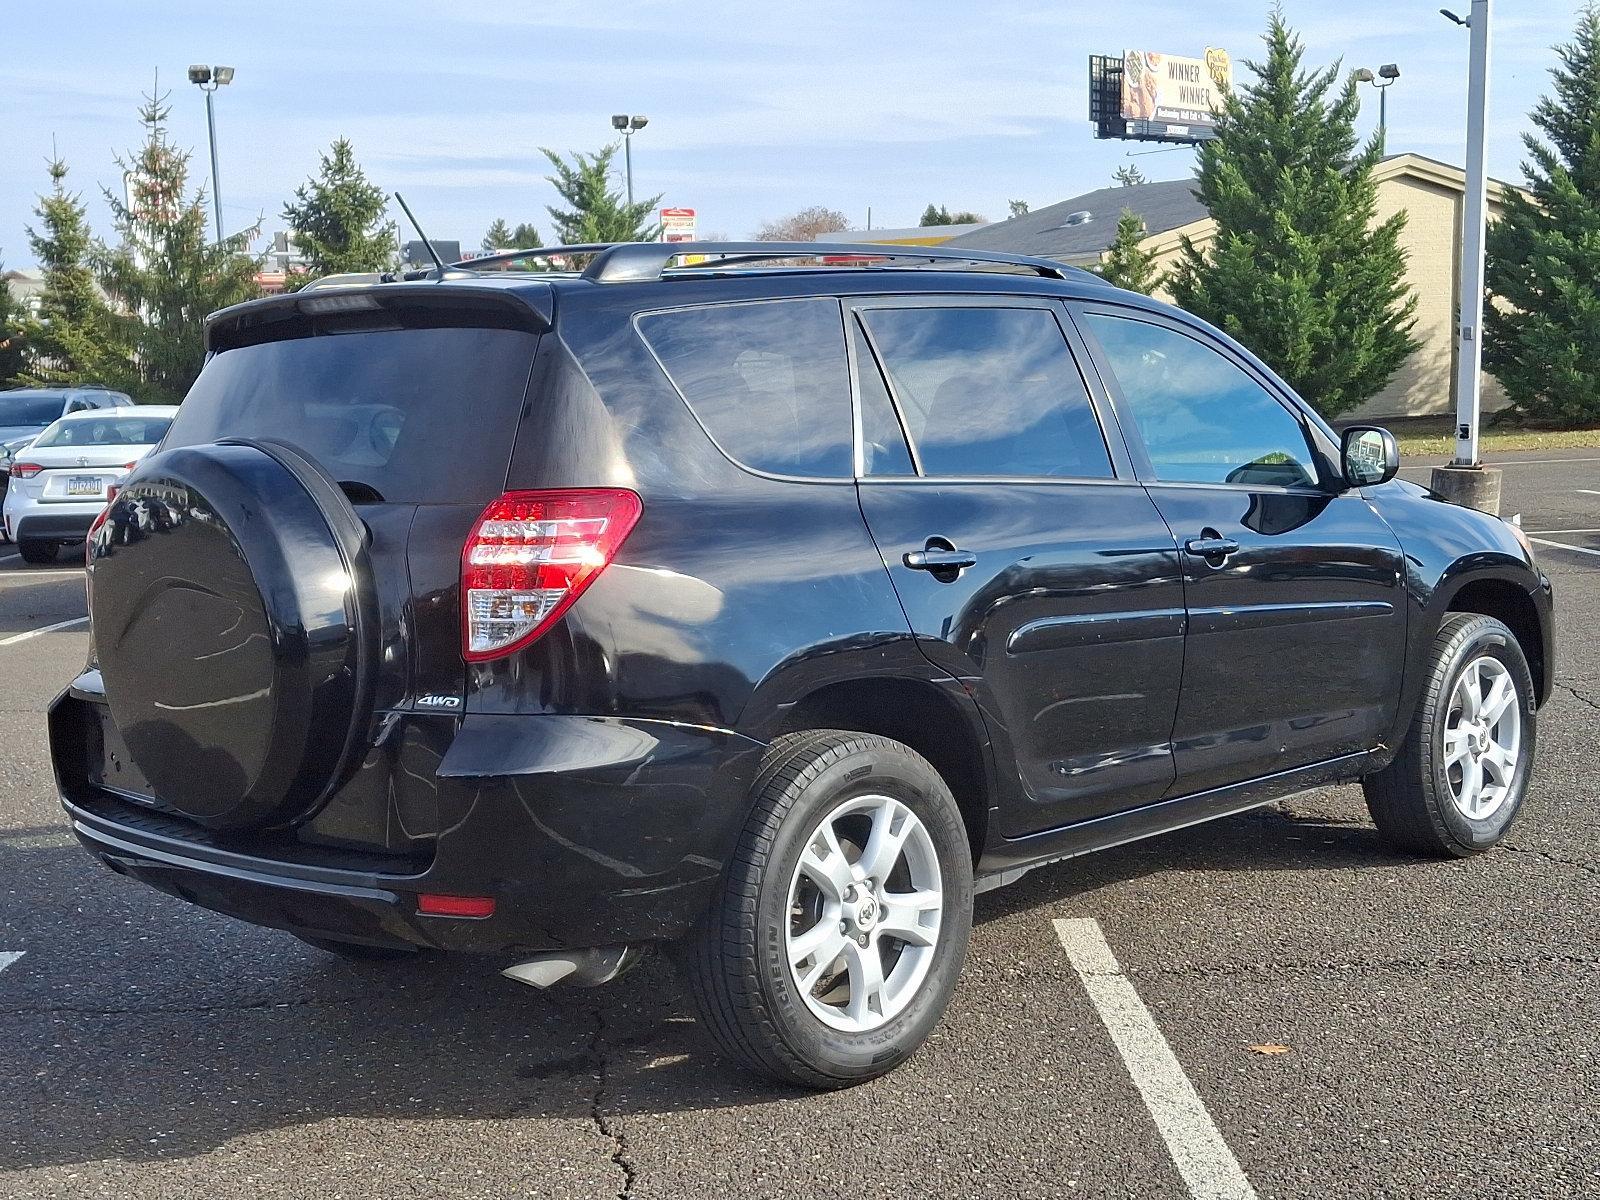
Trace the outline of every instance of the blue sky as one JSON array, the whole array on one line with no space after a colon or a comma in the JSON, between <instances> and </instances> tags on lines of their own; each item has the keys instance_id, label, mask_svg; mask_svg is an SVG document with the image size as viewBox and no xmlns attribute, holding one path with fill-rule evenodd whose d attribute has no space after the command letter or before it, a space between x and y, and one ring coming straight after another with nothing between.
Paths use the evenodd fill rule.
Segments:
<instances>
[{"instance_id":1,"label":"blue sky","mask_svg":"<svg viewBox=\"0 0 1600 1200\"><path fill-rule=\"evenodd\" d=\"M191 60L235 65L238 79L217 95L225 225L281 228L280 206L333 137L348 135L374 181L404 193L434 237L476 242L496 215L549 227L544 207L554 199L538 147L594 149L609 139L612 111L647 113L651 124L634 140L636 190L700 210L701 232L747 236L763 221L815 203L843 210L855 224L910 225L930 200L1002 218L1012 197L1038 206L1105 185L1133 145L1094 141L1087 119L1087 56L1135 46L1183 55L1222 45L1238 59L1257 56L1269 0L1004 0L924 1L810 0L805 6L569 0L434 0L283 0L266 8L211 0L56 0L52 4L5 0L7 35L0 50L0 255L9 267L31 261L24 234L54 136L100 232L109 233L98 186L118 178L112 156L137 144L136 104L157 75L171 93L173 138L195 149L196 180L207 171L203 100L183 74ZM1390 148L1462 161L1467 36L1437 15L1438 0L1284 0L1285 13L1307 41L1310 61L1373 67L1397 61L1405 74L1390 94ZM1520 178L1520 132L1574 19L1576 0L1497 0L1491 167L1500 178ZM1193 168L1189 150L1133 158L1151 179L1185 178ZM1376 94L1372 93L1362 125L1376 124Z\"/></svg>"}]
</instances>

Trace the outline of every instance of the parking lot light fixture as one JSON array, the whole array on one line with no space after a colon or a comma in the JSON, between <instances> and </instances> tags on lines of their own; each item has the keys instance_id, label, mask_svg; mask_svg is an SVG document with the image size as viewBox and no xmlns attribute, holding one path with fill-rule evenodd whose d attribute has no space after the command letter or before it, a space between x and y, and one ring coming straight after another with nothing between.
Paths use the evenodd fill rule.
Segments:
<instances>
[{"instance_id":1,"label":"parking lot light fixture","mask_svg":"<svg viewBox=\"0 0 1600 1200\"><path fill-rule=\"evenodd\" d=\"M634 199L631 159L631 137L648 124L648 117L641 114L614 114L611 119L612 127L623 135L625 155L625 168L627 203L632 206Z\"/></svg>"},{"instance_id":2,"label":"parking lot light fixture","mask_svg":"<svg viewBox=\"0 0 1600 1200\"><path fill-rule=\"evenodd\" d=\"M1386 137L1387 117L1386 113L1387 90L1399 79L1401 72L1397 64L1390 63L1381 66L1376 73L1367 68L1358 69L1353 76L1357 82L1369 84L1375 87L1380 92L1380 109L1379 128L1380 136Z\"/></svg>"},{"instance_id":3,"label":"parking lot light fixture","mask_svg":"<svg viewBox=\"0 0 1600 1200\"><path fill-rule=\"evenodd\" d=\"M218 245L223 239L219 170L213 100L213 94L218 87L230 84L235 76L235 68L228 66L211 66L196 64L188 67L188 78L205 92L213 191L214 226Z\"/></svg>"}]
</instances>

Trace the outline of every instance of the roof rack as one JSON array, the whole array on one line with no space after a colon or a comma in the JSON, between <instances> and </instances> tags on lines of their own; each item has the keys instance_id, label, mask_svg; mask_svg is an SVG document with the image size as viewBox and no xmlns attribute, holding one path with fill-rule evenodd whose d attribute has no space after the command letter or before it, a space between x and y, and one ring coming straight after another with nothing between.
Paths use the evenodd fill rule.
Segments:
<instances>
[{"instance_id":1,"label":"roof rack","mask_svg":"<svg viewBox=\"0 0 1600 1200\"><path fill-rule=\"evenodd\" d=\"M644 242L588 244L508 251L454 263L452 267L468 270L497 263L585 254L595 256L582 273L583 278L600 283L642 282L660 280L675 260L685 256L703 256L711 261L686 265L684 270L709 270L722 266L787 258L842 258L854 260L954 263L1025 268L1043 277L1057 279L1080 278L1098 279L1089 272L1050 260L1009 254L938 247L908 247L877 243L753 242Z\"/></svg>"}]
</instances>

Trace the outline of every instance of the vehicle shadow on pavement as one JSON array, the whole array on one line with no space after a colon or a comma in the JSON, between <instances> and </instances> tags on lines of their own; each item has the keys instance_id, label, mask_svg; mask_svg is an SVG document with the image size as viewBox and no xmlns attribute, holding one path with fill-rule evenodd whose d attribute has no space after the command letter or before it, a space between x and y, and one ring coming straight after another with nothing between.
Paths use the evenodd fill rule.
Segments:
<instances>
[{"instance_id":1,"label":"vehicle shadow on pavement","mask_svg":"<svg viewBox=\"0 0 1600 1200\"><path fill-rule=\"evenodd\" d=\"M0 911L0 949L28 952L0 977L0 1076L9 1082L6 1103L0 1105L0 1171L111 1160L139 1162L199 1155L252 1135L345 1119L411 1122L548 1118L580 1122L609 1139L611 1118L763 1104L832 1102L757 1079L718 1059L690 1014L668 955L655 953L625 978L602 989L541 992L498 976L499 961L425 956L399 963L350 963L289 937L212 915L105 872L75 848L61 848L59 826L0 836L0 877L11 903ZM1394 864L1370 829L1268 811L1037 871L1020 884L977 900L980 923L1082 897L1121 880L1168 870L1306 870Z\"/></svg>"}]
</instances>

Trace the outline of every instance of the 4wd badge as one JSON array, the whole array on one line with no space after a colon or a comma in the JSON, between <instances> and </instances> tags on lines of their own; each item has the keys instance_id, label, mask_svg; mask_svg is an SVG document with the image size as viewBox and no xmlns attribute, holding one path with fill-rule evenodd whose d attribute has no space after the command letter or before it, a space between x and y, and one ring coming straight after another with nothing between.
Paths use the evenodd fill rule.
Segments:
<instances>
[{"instance_id":1,"label":"4wd badge","mask_svg":"<svg viewBox=\"0 0 1600 1200\"><path fill-rule=\"evenodd\" d=\"M438 694L427 694L418 698L415 705L419 708L431 708L456 709L460 707L461 701L460 697Z\"/></svg>"}]
</instances>

